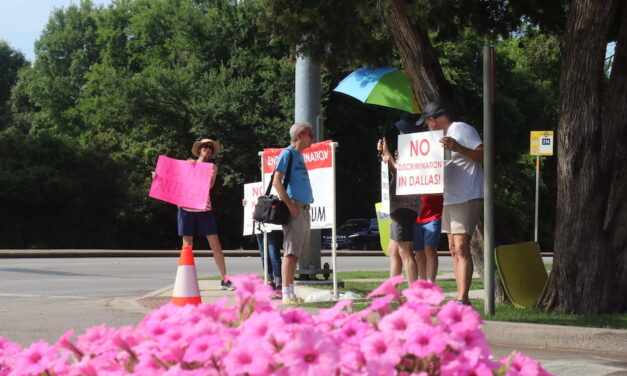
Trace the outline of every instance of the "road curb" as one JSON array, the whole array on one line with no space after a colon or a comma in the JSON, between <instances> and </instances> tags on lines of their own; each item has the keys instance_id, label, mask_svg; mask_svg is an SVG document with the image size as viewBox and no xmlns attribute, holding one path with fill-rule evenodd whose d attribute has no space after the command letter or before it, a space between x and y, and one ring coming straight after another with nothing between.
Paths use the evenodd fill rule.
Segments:
<instances>
[{"instance_id":1,"label":"road curb","mask_svg":"<svg viewBox=\"0 0 627 376\"><path fill-rule=\"evenodd\" d=\"M622 356L627 356L627 330L579 327L524 323L519 323L496 321L485 321L482 329L489 343L496 345L525 346L538 348L585 351L591 351Z\"/></svg>"},{"instance_id":2,"label":"road curb","mask_svg":"<svg viewBox=\"0 0 627 376\"><path fill-rule=\"evenodd\" d=\"M566 326L539 324L499 321L483 321L482 330L490 345L519 346L542 349L591 352L602 354L609 354L617 356L627 356L627 330ZM173 284L145 294L142 298L128 299L116 299L111 303L118 308L145 313L150 312L138 302L140 299L168 296L172 293L166 294L173 289ZM299 297L305 300L308 296L321 290L306 286L297 286L296 291ZM201 286L201 294L207 303L217 298L204 295L202 291L206 290L206 286ZM319 309L307 309L315 314ZM479 295L484 291L473 291Z\"/></svg>"}]
</instances>

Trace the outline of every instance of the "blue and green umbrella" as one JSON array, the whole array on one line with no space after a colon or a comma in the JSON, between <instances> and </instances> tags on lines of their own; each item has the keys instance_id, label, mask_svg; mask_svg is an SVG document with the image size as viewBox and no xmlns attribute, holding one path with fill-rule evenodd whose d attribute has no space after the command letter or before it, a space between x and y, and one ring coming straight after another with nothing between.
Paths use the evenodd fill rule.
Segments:
<instances>
[{"instance_id":1,"label":"blue and green umbrella","mask_svg":"<svg viewBox=\"0 0 627 376\"><path fill-rule=\"evenodd\" d=\"M415 114L420 113L420 109L414 97L411 85L405 72L396 68L386 67L381 68L361 68L353 72L340 82L334 91L343 93L353 97L364 103L372 104L389 107Z\"/></svg>"}]
</instances>

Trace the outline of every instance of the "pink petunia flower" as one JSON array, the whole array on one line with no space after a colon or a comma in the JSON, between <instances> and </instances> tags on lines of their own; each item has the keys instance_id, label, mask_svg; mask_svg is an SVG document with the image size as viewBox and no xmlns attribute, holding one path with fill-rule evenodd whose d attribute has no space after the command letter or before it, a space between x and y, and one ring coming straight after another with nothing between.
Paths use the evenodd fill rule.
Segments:
<instances>
[{"instance_id":1,"label":"pink petunia flower","mask_svg":"<svg viewBox=\"0 0 627 376\"><path fill-rule=\"evenodd\" d=\"M441 323L447 326L451 331L456 332L472 331L477 330L482 321L479 315L472 307L464 305L454 301L450 301L445 304L437 315L437 317Z\"/></svg>"},{"instance_id":2,"label":"pink petunia flower","mask_svg":"<svg viewBox=\"0 0 627 376\"><path fill-rule=\"evenodd\" d=\"M537 376L550 374L545 370L534 360L519 353L514 353L508 357L501 360L500 363L506 365L509 363L509 367L505 375L510 376Z\"/></svg>"},{"instance_id":3,"label":"pink petunia flower","mask_svg":"<svg viewBox=\"0 0 627 376\"><path fill-rule=\"evenodd\" d=\"M49 345L46 341L39 341L32 344L21 352L17 354L15 361L15 367L13 371L10 375L38 375L54 369L56 363L61 360L58 356L57 347Z\"/></svg>"},{"instance_id":4,"label":"pink petunia flower","mask_svg":"<svg viewBox=\"0 0 627 376\"><path fill-rule=\"evenodd\" d=\"M383 295L392 295L395 299L400 301L400 295L398 291L396 286L403 282L403 276L399 275L390 278L383 283L378 287L371 292L367 297L368 299L372 297Z\"/></svg>"},{"instance_id":5,"label":"pink petunia flower","mask_svg":"<svg viewBox=\"0 0 627 376\"><path fill-rule=\"evenodd\" d=\"M360 320L353 320L348 322L340 328L337 332L338 336L337 338L342 342L346 342L359 344L374 331L373 327L369 324Z\"/></svg>"},{"instance_id":6,"label":"pink petunia flower","mask_svg":"<svg viewBox=\"0 0 627 376\"><path fill-rule=\"evenodd\" d=\"M321 323L325 322L326 323L331 322L335 320L339 317L344 317L347 315L342 312L346 307L352 312L353 304L352 300L342 300L337 303L331 308L327 309L321 309L316 317L313 318L316 323Z\"/></svg>"},{"instance_id":7,"label":"pink petunia flower","mask_svg":"<svg viewBox=\"0 0 627 376\"><path fill-rule=\"evenodd\" d=\"M178 364L175 364L163 373L159 373L159 375L166 376L218 376L219 374L215 369L207 368L187 369Z\"/></svg>"},{"instance_id":8,"label":"pink petunia flower","mask_svg":"<svg viewBox=\"0 0 627 376\"><path fill-rule=\"evenodd\" d=\"M289 326L290 325L296 325L311 324L313 323L313 319L310 314L303 310L299 308L294 308L284 311L281 315L285 325Z\"/></svg>"},{"instance_id":9,"label":"pink petunia flower","mask_svg":"<svg viewBox=\"0 0 627 376\"><path fill-rule=\"evenodd\" d=\"M255 340L260 340L279 330L283 330L284 320L280 313L276 311L269 311L255 312L244 322L239 327L240 336L249 336Z\"/></svg>"},{"instance_id":10,"label":"pink petunia flower","mask_svg":"<svg viewBox=\"0 0 627 376\"><path fill-rule=\"evenodd\" d=\"M225 349L225 343L219 336L213 335L201 335L203 336L196 337L192 339L189 345L186 349L183 357L183 361L189 363L193 362L204 363L209 362L212 357L221 354Z\"/></svg>"},{"instance_id":11,"label":"pink petunia flower","mask_svg":"<svg viewBox=\"0 0 627 376\"><path fill-rule=\"evenodd\" d=\"M366 359L376 359L396 365L400 360L403 352L402 342L393 336L386 335L380 332L377 332L370 335L361 342L360 347Z\"/></svg>"},{"instance_id":12,"label":"pink petunia flower","mask_svg":"<svg viewBox=\"0 0 627 376\"><path fill-rule=\"evenodd\" d=\"M394 376L398 374L395 368L396 363L391 363L383 360L374 358L369 360L366 365L366 371L363 375L372 376Z\"/></svg>"},{"instance_id":13,"label":"pink petunia flower","mask_svg":"<svg viewBox=\"0 0 627 376\"><path fill-rule=\"evenodd\" d=\"M345 343L347 344L341 344L339 349L340 359L339 366L340 364L340 373L343 375L356 375L361 374L362 367L366 364L366 359L363 352L360 349L358 345Z\"/></svg>"},{"instance_id":14,"label":"pink petunia flower","mask_svg":"<svg viewBox=\"0 0 627 376\"><path fill-rule=\"evenodd\" d=\"M418 357L423 358L433 354L439 354L446 349L446 339L444 334L438 330L426 325L423 325L410 331L405 344L406 351Z\"/></svg>"},{"instance_id":15,"label":"pink petunia flower","mask_svg":"<svg viewBox=\"0 0 627 376\"><path fill-rule=\"evenodd\" d=\"M488 343L482 331L478 329L459 332L454 332L450 333L449 340L448 344L452 347L451 348L459 350L479 348L482 354L487 357L490 352Z\"/></svg>"},{"instance_id":16,"label":"pink petunia flower","mask_svg":"<svg viewBox=\"0 0 627 376\"><path fill-rule=\"evenodd\" d=\"M272 358L269 352L264 349L264 347L255 346L251 343L244 343L235 346L224 356L224 364L227 375L245 375L256 376L269 375L271 371L270 367L270 361Z\"/></svg>"},{"instance_id":17,"label":"pink petunia flower","mask_svg":"<svg viewBox=\"0 0 627 376\"><path fill-rule=\"evenodd\" d=\"M382 318L378 326L380 330L388 335L395 336L400 339L406 339L407 335L411 328L418 324L422 324L423 322L420 316L412 310L403 306Z\"/></svg>"},{"instance_id":18,"label":"pink petunia flower","mask_svg":"<svg viewBox=\"0 0 627 376\"><path fill-rule=\"evenodd\" d=\"M78 336L76 343L76 347L86 354L98 354L107 351L111 333L116 329L108 327L105 323L101 325L87 328L84 334Z\"/></svg>"},{"instance_id":19,"label":"pink petunia flower","mask_svg":"<svg viewBox=\"0 0 627 376\"><path fill-rule=\"evenodd\" d=\"M338 367L338 350L332 341L311 327L305 327L298 331L292 341L287 343L281 353L284 366L288 374L292 375L307 376L330 375L335 374Z\"/></svg>"},{"instance_id":20,"label":"pink petunia flower","mask_svg":"<svg viewBox=\"0 0 627 376\"><path fill-rule=\"evenodd\" d=\"M392 308L390 305L391 302L395 300L395 296L391 295L387 295L377 298L373 299L369 307L364 310L365 311L362 317L370 313L370 312L374 312L378 313L379 317L382 317L392 312Z\"/></svg>"},{"instance_id":21,"label":"pink petunia flower","mask_svg":"<svg viewBox=\"0 0 627 376\"><path fill-rule=\"evenodd\" d=\"M271 299L271 296L273 292L272 288L256 275L252 274L245 275L240 275L229 277L229 279L235 288L236 297L236 301L241 304L246 304L252 301L257 311L263 310L273 307L274 304Z\"/></svg>"},{"instance_id":22,"label":"pink petunia flower","mask_svg":"<svg viewBox=\"0 0 627 376\"><path fill-rule=\"evenodd\" d=\"M410 285L408 289L406 289L401 293L410 301L420 303L424 303L432 305L439 305L444 299L444 295L441 288L432 282L424 280L416 280Z\"/></svg>"}]
</instances>

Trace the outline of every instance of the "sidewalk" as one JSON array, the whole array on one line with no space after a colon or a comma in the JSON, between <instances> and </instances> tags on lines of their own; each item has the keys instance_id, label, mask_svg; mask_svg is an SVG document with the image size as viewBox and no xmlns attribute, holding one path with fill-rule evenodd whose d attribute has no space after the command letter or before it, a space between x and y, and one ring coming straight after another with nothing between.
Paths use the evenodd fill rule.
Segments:
<instances>
[{"instance_id":1,"label":"sidewalk","mask_svg":"<svg viewBox=\"0 0 627 376\"><path fill-rule=\"evenodd\" d=\"M109 249L0 249L0 259L5 258L44 258L102 257L179 257L180 253L180 249L170 250L131 250ZM376 256L387 257L381 250L370 250L366 251L358 250L336 250L336 256ZM259 256L259 250L223 250L225 256L232 257L240 257ZM195 257L204 257L213 256L212 250L194 250ZM321 250L321 255L325 257L332 256L332 250ZM450 256L449 251L438 251L438 256ZM542 252L542 257L551 256L554 254Z\"/></svg>"},{"instance_id":2,"label":"sidewalk","mask_svg":"<svg viewBox=\"0 0 627 376\"><path fill-rule=\"evenodd\" d=\"M522 346L543 349L595 352L620 356L627 356L627 330L622 330L549 325L493 321L485 321L483 327L483 331L490 344L495 345ZM131 301L118 299L117 308L138 311L147 313L169 302L172 295L173 286L168 286ZM235 292L219 290L219 280L200 280L199 284L203 303L212 303L226 296L229 305L234 304ZM307 286L297 285L294 292L302 299L321 290ZM483 290L472 290L470 298L483 298ZM314 314L318 312L318 308L299 307L308 312ZM447 297L455 297L456 293L447 293ZM439 278L448 278L443 275ZM287 308L291 306L279 306Z\"/></svg>"}]
</instances>

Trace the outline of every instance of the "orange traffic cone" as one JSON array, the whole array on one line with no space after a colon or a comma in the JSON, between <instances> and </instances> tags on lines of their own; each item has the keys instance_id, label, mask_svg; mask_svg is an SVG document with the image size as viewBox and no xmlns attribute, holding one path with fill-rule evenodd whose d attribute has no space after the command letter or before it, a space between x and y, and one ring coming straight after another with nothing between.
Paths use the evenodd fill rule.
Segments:
<instances>
[{"instance_id":1,"label":"orange traffic cone","mask_svg":"<svg viewBox=\"0 0 627 376\"><path fill-rule=\"evenodd\" d=\"M199 305L201 302L199 287L193 254L191 246L183 246L179 261L174 287L172 299L173 303L179 306L183 306L187 304Z\"/></svg>"}]
</instances>

